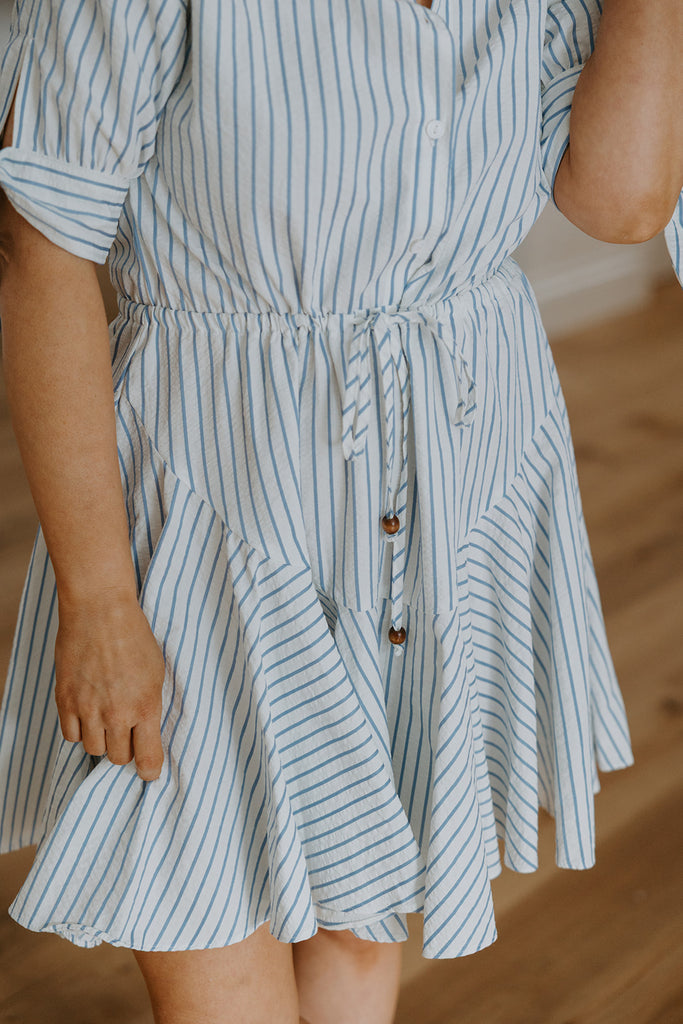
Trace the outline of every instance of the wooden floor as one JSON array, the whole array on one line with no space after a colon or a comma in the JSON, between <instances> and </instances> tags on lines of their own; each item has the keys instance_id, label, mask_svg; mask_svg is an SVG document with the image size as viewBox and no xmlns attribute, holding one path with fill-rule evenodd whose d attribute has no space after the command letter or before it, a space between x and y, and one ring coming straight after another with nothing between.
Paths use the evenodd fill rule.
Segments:
<instances>
[{"instance_id":1,"label":"wooden floor","mask_svg":"<svg viewBox=\"0 0 683 1024\"><path fill-rule=\"evenodd\" d=\"M632 768L601 775L602 791L596 796L597 866L587 871L559 869L554 860L554 820L541 810L539 871L525 875L506 869L492 884L499 938L491 947L466 957L436 961L421 958L421 917L409 914L411 937L404 946L403 984L396 1024L683 1024L683 470L683 291L671 282L643 312L558 340L553 347L570 414L585 510L613 655L628 712L636 762ZM92 950L80 949L55 936L27 932L5 913L26 875L34 847L0 857L0 1022L28 1024L152 1024L146 991L131 952L104 944ZM0 682L5 676L20 593L37 521L11 430L4 393L0 387Z\"/></svg>"}]
</instances>

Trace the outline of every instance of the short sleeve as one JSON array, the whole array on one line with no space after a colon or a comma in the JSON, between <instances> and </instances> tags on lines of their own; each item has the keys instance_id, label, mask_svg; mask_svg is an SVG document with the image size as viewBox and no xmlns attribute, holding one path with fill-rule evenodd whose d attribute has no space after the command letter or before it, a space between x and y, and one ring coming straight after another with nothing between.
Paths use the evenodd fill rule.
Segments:
<instances>
[{"instance_id":1,"label":"short sleeve","mask_svg":"<svg viewBox=\"0 0 683 1024\"><path fill-rule=\"evenodd\" d=\"M682 192L673 217L664 232L667 245L674 269L680 283L683 287L683 194Z\"/></svg>"},{"instance_id":2,"label":"short sleeve","mask_svg":"<svg viewBox=\"0 0 683 1024\"><path fill-rule=\"evenodd\" d=\"M600 0L551 0L547 9L542 63L541 94L542 123L541 128L541 156L544 187L551 201L556 174L569 142L569 126L572 101L578 78L593 50L602 8Z\"/></svg>"},{"instance_id":3,"label":"short sleeve","mask_svg":"<svg viewBox=\"0 0 683 1024\"><path fill-rule=\"evenodd\" d=\"M4 127L16 91L13 138L0 151L0 185L15 208L50 240L76 255L104 264L117 231L120 214L132 181L141 174L155 151L159 117L183 69L186 57L188 30L187 0L16 0L11 19L9 40L0 69L0 132Z\"/></svg>"}]
</instances>

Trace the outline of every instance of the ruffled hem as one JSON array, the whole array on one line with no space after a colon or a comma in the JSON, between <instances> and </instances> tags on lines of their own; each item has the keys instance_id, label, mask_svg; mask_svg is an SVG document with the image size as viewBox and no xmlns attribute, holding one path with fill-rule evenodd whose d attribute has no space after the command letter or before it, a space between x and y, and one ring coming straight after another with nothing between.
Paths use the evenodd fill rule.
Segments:
<instances>
[{"instance_id":1,"label":"ruffled hem","mask_svg":"<svg viewBox=\"0 0 683 1024\"><path fill-rule=\"evenodd\" d=\"M310 935L301 936L297 941L302 941L313 936L317 932L318 926L328 930L352 930L358 937L372 941L387 942L406 941L409 937L406 916L406 912L394 912L389 916L377 915L365 921L346 920L343 915L335 915L329 911L325 914L317 913L317 923ZM52 933L68 940L74 945L84 948L93 948L104 943L125 948L139 948L98 928L73 922L51 922L41 925L24 926L33 931ZM270 923L270 918L247 925L248 929L244 934L234 938L233 942L242 941L265 923ZM221 940L209 947L202 944L188 948L194 949L221 948L225 945ZM24 923L16 914L13 903L9 909L9 915L20 924Z\"/></svg>"},{"instance_id":2,"label":"ruffled hem","mask_svg":"<svg viewBox=\"0 0 683 1024\"><path fill-rule=\"evenodd\" d=\"M600 790L597 767L609 772L633 764L623 702L612 670L580 507L567 493L574 485L565 423L550 414L541 425L506 495L478 521L457 553L458 607L435 616L406 604L409 641L402 657L386 639L390 602L360 612L339 605L314 585L309 566L278 563L234 534L207 503L173 472L153 445L132 405L120 399L121 432L136 449L129 502L146 501L145 514L133 516L133 545L142 582L140 601L167 660L161 717L165 760L160 780L142 782L131 764L120 767L62 740L52 720L52 765L43 765L50 791L30 830L15 828L14 837L39 844L31 871L10 908L10 917L33 931L52 931L86 948L103 942L143 950L207 949L240 941L266 920L279 941L294 942L314 936L318 926L347 929L378 942L406 939L406 912L423 914L423 957L445 958L471 954L497 938L490 882L502 869L497 841L503 840L505 865L520 873L537 870L538 806L544 806L556 819L556 864L584 869L595 863L593 794ZM49 565L39 534L31 567L50 588ZM46 689L44 723L49 733L50 688ZM10 828L3 849L17 846ZM22 711L7 704L7 721Z\"/></svg>"}]
</instances>

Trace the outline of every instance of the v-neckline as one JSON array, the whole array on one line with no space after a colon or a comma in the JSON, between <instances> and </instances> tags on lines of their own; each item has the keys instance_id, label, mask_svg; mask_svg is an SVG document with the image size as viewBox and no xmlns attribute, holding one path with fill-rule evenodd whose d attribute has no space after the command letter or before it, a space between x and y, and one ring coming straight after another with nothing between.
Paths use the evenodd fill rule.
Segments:
<instances>
[{"instance_id":1,"label":"v-neckline","mask_svg":"<svg viewBox=\"0 0 683 1024\"><path fill-rule=\"evenodd\" d=\"M431 6L428 7L416 0L410 0L414 5L418 7L428 15L433 15L438 17L443 20L442 16L439 12L441 7L445 0L431 0Z\"/></svg>"}]
</instances>

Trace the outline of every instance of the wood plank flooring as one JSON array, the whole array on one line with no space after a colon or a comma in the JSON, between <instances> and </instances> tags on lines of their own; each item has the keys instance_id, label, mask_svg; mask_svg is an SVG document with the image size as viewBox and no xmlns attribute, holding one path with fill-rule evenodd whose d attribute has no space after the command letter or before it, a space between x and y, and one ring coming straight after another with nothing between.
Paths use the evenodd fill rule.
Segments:
<instances>
[{"instance_id":1,"label":"wood plank flooring","mask_svg":"<svg viewBox=\"0 0 683 1024\"><path fill-rule=\"evenodd\" d=\"M554 861L554 819L540 811L539 870L526 876L507 869L492 884L499 939L480 953L437 962L421 958L421 917L409 914L410 937L404 946L403 985L395 1024L683 1024L683 644L683 304L683 291L673 282L665 284L647 309L554 341L553 350L570 414L585 512L614 660L628 712L636 762L632 768L601 775L601 792L596 796L597 865L588 871L559 870ZM84 951L55 936L28 932L7 917L6 909L22 883L35 852L33 847L0 857L0 1024L153 1024L144 984L130 951L107 945ZM5 393L0 385L0 686L5 677L18 604L37 521L10 424Z\"/></svg>"},{"instance_id":2,"label":"wood plank flooring","mask_svg":"<svg viewBox=\"0 0 683 1024\"><path fill-rule=\"evenodd\" d=\"M682 783L662 799L650 804L607 841L600 844L597 866L587 872L563 870L501 919L498 941L475 955L433 963L403 990L398 1020L423 1024L463 1024L476 1021L488 1024L546 1024L640 1022L679 1024L683 1019L681 956L683 948L683 879L676 869L683 846ZM679 914L669 911L677 903Z\"/></svg>"}]
</instances>

